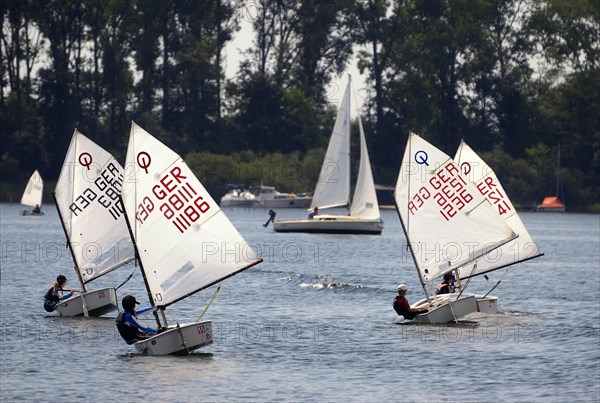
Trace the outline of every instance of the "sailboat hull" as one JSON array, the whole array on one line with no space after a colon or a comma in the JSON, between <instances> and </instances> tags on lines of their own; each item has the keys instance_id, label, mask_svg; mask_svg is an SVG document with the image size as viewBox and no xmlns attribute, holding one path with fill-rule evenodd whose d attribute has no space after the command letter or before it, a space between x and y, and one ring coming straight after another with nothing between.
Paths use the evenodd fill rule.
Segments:
<instances>
[{"instance_id":1,"label":"sailboat hull","mask_svg":"<svg viewBox=\"0 0 600 403\"><path fill-rule=\"evenodd\" d=\"M288 220L274 221L274 230L277 232L294 232L317 233L354 234L367 234L380 235L383 229L383 221L380 219L367 220L349 216L325 215L318 215L312 219L296 220Z\"/></svg>"},{"instance_id":2,"label":"sailboat hull","mask_svg":"<svg viewBox=\"0 0 600 403\"><path fill-rule=\"evenodd\" d=\"M115 288L106 288L75 295L55 307L56 311L58 311L60 316L79 316L84 315L87 309L87 316L100 316L111 312L118 309L118 302Z\"/></svg>"},{"instance_id":3,"label":"sailboat hull","mask_svg":"<svg viewBox=\"0 0 600 403\"><path fill-rule=\"evenodd\" d=\"M478 304L475 295L462 295L459 299L455 299L456 295L450 294L444 294L435 297L434 308L426 313L417 315L413 321L420 323L435 324L447 323L472 313L478 312ZM413 307L427 307L429 304L426 298L414 304Z\"/></svg>"},{"instance_id":4,"label":"sailboat hull","mask_svg":"<svg viewBox=\"0 0 600 403\"><path fill-rule=\"evenodd\" d=\"M24 216L43 216L45 213L42 211L36 213L30 210L21 210L21 215Z\"/></svg>"},{"instance_id":5,"label":"sailboat hull","mask_svg":"<svg viewBox=\"0 0 600 403\"><path fill-rule=\"evenodd\" d=\"M144 340L134 343L136 350L145 355L189 355L192 351L213 343L212 321L203 321L201 322L175 326L161 333Z\"/></svg>"},{"instance_id":6,"label":"sailboat hull","mask_svg":"<svg viewBox=\"0 0 600 403\"><path fill-rule=\"evenodd\" d=\"M476 295L477 307L477 312L489 314L494 314L498 313L498 298L494 296L487 296L485 297Z\"/></svg>"}]
</instances>

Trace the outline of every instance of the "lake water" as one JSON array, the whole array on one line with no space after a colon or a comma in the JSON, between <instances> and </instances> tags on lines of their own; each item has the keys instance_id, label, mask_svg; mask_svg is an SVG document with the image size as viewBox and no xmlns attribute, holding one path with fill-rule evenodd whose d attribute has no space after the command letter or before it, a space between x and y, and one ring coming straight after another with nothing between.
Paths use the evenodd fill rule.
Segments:
<instances>
[{"instance_id":1,"label":"lake water","mask_svg":"<svg viewBox=\"0 0 600 403\"><path fill-rule=\"evenodd\" d=\"M222 283L222 290L204 317L213 321L215 343L187 357L150 357L137 354L117 335L113 316L98 318L61 318L44 312L41 297L60 272L71 278L70 287L78 287L63 232L53 206L45 206L44 217L19 217L19 205L1 205L1 275L0 400L220 401L243 400L278 401L434 401L442 400L497 401L600 401L600 215L523 213L521 217L546 256L525 263L472 281L468 291L485 293L501 279L493 294L499 297L500 312L443 326L403 324L391 307L399 281L411 287L407 298L412 302L422 297L412 259L403 248L404 238L395 210L382 211L385 227L382 236L352 236L305 234L278 234L261 225L269 218L265 210L231 209L225 212L265 262ZM119 295L134 294L142 301L148 301L139 270L131 264L88 284L88 289L119 285L134 270L134 277L119 290ZM166 309L170 322L192 322L201 313L214 291L209 288ZM304 213L298 210L280 211L279 217L300 217ZM143 316L148 325L156 326L151 316Z\"/></svg>"}]
</instances>

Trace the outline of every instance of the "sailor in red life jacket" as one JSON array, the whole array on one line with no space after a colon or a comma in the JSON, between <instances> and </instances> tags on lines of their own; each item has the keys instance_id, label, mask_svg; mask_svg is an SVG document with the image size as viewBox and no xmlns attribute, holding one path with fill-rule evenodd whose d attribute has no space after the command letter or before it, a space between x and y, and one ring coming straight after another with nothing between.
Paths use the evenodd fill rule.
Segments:
<instances>
[{"instance_id":1,"label":"sailor in red life jacket","mask_svg":"<svg viewBox=\"0 0 600 403\"><path fill-rule=\"evenodd\" d=\"M455 286L454 284L454 280L453 276L451 272L446 272L448 273L445 273L443 278L443 282L437 286L436 295L443 294L454 293L457 287L461 287L459 286Z\"/></svg>"},{"instance_id":2,"label":"sailor in red life jacket","mask_svg":"<svg viewBox=\"0 0 600 403\"><path fill-rule=\"evenodd\" d=\"M423 313L428 311L428 307L412 308L406 299L405 296L409 288L404 284L399 284L397 290L398 290L398 294L394 300L393 307L397 314L407 319L411 320L415 318L418 314Z\"/></svg>"}]
</instances>

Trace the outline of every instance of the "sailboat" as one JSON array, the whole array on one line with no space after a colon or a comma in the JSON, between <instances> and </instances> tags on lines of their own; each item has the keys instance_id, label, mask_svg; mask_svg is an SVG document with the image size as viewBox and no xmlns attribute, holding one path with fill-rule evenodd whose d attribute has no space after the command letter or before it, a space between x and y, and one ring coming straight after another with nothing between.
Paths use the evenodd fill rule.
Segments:
<instances>
[{"instance_id":1,"label":"sailboat","mask_svg":"<svg viewBox=\"0 0 600 403\"><path fill-rule=\"evenodd\" d=\"M560 197L561 193L560 168L560 144L559 142L557 152L557 187L556 196L545 197L540 205L537 206L536 211L541 212L566 212L566 207L559 197Z\"/></svg>"},{"instance_id":2,"label":"sailboat","mask_svg":"<svg viewBox=\"0 0 600 403\"><path fill-rule=\"evenodd\" d=\"M126 160L126 166L132 169L123 186L122 195L127 221L151 306L155 307L154 315L159 329L165 329L160 333L144 340L134 343L136 350L147 355L186 354L213 342L212 321L200 321L196 323L170 325L165 314L166 308L229 277L251 268L262 261L240 234L181 157L132 121Z\"/></svg>"},{"instance_id":3,"label":"sailboat","mask_svg":"<svg viewBox=\"0 0 600 403\"><path fill-rule=\"evenodd\" d=\"M21 204L27 206L32 207L32 210L22 210L20 215L27 216L39 216L44 215L44 212L40 210L42 204L43 182L42 178L36 169L31 176L28 182L21 199Z\"/></svg>"},{"instance_id":4,"label":"sailboat","mask_svg":"<svg viewBox=\"0 0 600 403\"><path fill-rule=\"evenodd\" d=\"M464 288L458 293L434 295L434 283L446 274L468 267L485 258L492 251L514 240L518 236L494 210L494 208L464 175L454 160L412 132L408 139L394 194L396 207L425 297L412 307L429 307L430 311L416 316L415 321L425 323L446 323L477 311L476 295L464 293Z\"/></svg>"},{"instance_id":5,"label":"sailboat","mask_svg":"<svg viewBox=\"0 0 600 403\"><path fill-rule=\"evenodd\" d=\"M311 204L311 210L320 212L329 208L342 207L348 207L349 215L318 214L311 218L299 220L277 220L273 222L275 231L280 232L344 233L361 234L381 234L383 227L378 204L364 132L360 118L358 119L360 140L360 159L359 172L353 199L350 204L350 106L351 80L349 79L340 108L338 112L328 147Z\"/></svg>"},{"instance_id":6,"label":"sailboat","mask_svg":"<svg viewBox=\"0 0 600 403\"><path fill-rule=\"evenodd\" d=\"M497 215L502 218L518 237L514 240L497 249L485 259L480 259L477 263L470 266L464 266L460 273L461 279L467 279L542 256L543 254L528 232L519 215L494 172L463 140L456 153L454 160L460 167L461 171L476 188L481 195L486 198L493 207ZM478 298L478 310L482 312L493 313L497 312L497 298L493 297Z\"/></svg>"},{"instance_id":7,"label":"sailboat","mask_svg":"<svg viewBox=\"0 0 600 403\"><path fill-rule=\"evenodd\" d=\"M63 316L99 316L118 309L116 289L109 287L87 292L86 284L126 264L134 259L134 253L119 197L124 178L124 170L112 155L75 129L53 194L55 203L74 264L74 268L81 286L81 292L57 305L56 310Z\"/></svg>"}]
</instances>

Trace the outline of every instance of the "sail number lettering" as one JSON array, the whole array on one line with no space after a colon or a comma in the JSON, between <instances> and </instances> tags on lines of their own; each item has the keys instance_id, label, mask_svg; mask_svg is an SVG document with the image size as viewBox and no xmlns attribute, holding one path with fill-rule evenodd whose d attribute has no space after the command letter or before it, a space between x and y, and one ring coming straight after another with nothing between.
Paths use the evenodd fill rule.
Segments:
<instances>
[{"instance_id":1,"label":"sail number lettering","mask_svg":"<svg viewBox=\"0 0 600 403\"><path fill-rule=\"evenodd\" d=\"M416 193L408 204L409 212L414 216L430 197L436 201L441 215L448 221L467 205L473 198L466 187L466 182L455 163L451 162L439 170L436 175L430 178L428 185L422 186Z\"/></svg>"},{"instance_id":2,"label":"sail number lettering","mask_svg":"<svg viewBox=\"0 0 600 403\"><path fill-rule=\"evenodd\" d=\"M140 225L144 223L155 209L155 204L165 218L170 221L180 233L184 233L195 222L205 213L210 209L209 203L205 200L187 180L187 176L182 175L181 168L176 166L170 170L168 175L160 179L159 184L152 186L152 195L143 198L137 209L136 218ZM156 198L156 202L152 200Z\"/></svg>"},{"instance_id":3,"label":"sail number lettering","mask_svg":"<svg viewBox=\"0 0 600 403\"><path fill-rule=\"evenodd\" d=\"M487 198L487 199L492 205L497 207L498 215L503 215L507 213L513 209L510 206L507 202L507 198L503 194L498 188L493 178L488 176L478 183L476 186L480 193Z\"/></svg>"},{"instance_id":4,"label":"sail number lettering","mask_svg":"<svg viewBox=\"0 0 600 403\"><path fill-rule=\"evenodd\" d=\"M98 176L94 181L94 185L83 190L81 194L74 198L74 202L69 207L70 211L76 216L88 207L92 202L97 201L103 207L108 210L115 221L123 214L122 204L118 201L122 187L123 179L123 175L119 168L111 162Z\"/></svg>"}]
</instances>

